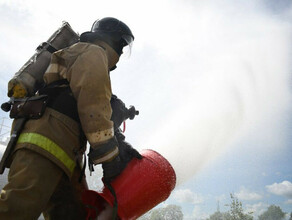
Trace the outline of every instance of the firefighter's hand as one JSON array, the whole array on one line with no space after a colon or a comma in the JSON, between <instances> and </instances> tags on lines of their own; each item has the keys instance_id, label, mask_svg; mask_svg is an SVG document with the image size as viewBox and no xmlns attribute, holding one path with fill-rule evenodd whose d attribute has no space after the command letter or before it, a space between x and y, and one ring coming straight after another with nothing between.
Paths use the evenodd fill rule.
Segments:
<instances>
[{"instance_id":1,"label":"firefighter's hand","mask_svg":"<svg viewBox=\"0 0 292 220\"><path fill-rule=\"evenodd\" d=\"M129 143L125 141L125 137L122 133L120 129L116 129L115 132L115 136L118 142L118 146L120 154L120 158L124 161L129 161L133 158L142 159L142 157L138 151L132 147Z\"/></svg>"},{"instance_id":2,"label":"firefighter's hand","mask_svg":"<svg viewBox=\"0 0 292 220\"><path fill-rule=\"evenodd\" d=\"M112 114L111 119L113 121L115 129L119 128L123 122L123 121L127 119L128 115L128 110L125 105L117 96L113 95L112 95L110 103L111 103L112 110Z\"/></svg>"},{"instance_id":3,"label":"firefighter's hand","mask_svg":"<svg viewBox=\"0 0 292 220\"><path fill-rule=\"evenodd\" d=\"M118 156L111 160L112 161L102 163L103 173L103 175L104 181L109 183L115 178L119 175L126 166L127 164L121 161L120 157Z\"/></svg>"},{"instance_id":4,"label":"firefighter's hand","mask_svg":"<svg viewBox=\"0 0 292 220\"><path fill-rule=\"evenodd\" d=\"M119 145L118 147L120 152L119 155L122 161L125 161L123 162L127 163L133 159L133 158L142 159L142 155L127 142L123 140L124 141L118 141Z\"/></svg>"},{"instance_id":5,"label":"firefighter's hand","mask_svg":"<svg viewBox=\"0 0 292 220\"><path fill-rule=\"evenodd\" d=\"M119 151L119 155L116 157L111 161L102 163L104 181L108 182L108 183L112 181L114 179L125 169L127 165L133 158L142 159L142 155L129 144L124 141L120 142L119 140L119 147L118 145Z\"/></svg>"}]
</instances>

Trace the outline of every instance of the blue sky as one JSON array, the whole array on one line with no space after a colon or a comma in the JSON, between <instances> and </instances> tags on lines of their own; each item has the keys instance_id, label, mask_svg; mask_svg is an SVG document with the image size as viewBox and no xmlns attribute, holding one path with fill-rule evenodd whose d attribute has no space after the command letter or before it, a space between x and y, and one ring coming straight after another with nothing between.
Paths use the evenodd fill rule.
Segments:
<instances>
[{"instance_id":1,"label":"blue sky","mask_svg":"<svg viewBox=\"0 0 292 220\"><path fill-rule=\"evenodd\" d=\"M38 44L45 41L66 19L79 34L88 30L95 19L110 16L119 18L130 26L135 36L135 40L131 57L121 59L117 69L111 74L113 91L129 105L135 105L141 114L133 121L128 121L126 134L127 138L137 149L150 148L157 150L171 162L177 172L178 184L171 197L161 205L174 203L182 206L186 219L201 219L216 211L218 200L222 211L226 210L226 205L229 201L229 193L234 193L243 202L245 210L259 214L271 204L280 205L285 212L292 211L292 186L291 111L291 25L292 9L291 0L244 0L239 1L223 0L190 1L168 0L157 1L153 0L143 1L126 0L122 1L83 1L88 4L75 5L70 1L49 1L44 8L44 1L20 0L0 0L0 18L1 30L0 39L3 43L0 48L0 102L6 101L7 82L32 55ZM0 116L9 116L1 111ZM71 9L64 10L69 4Z\"/></svg>"},{"instance_id":2,"label":"blue sky","mask_svg":"<svg viewBox=\"0 0 292 220\"><path fill-rule=\"evenodd\" d=\"M235 194L243 203L245 210L254 211L257 215L267 208L269 205L274 204L280 206L283 210L287 212L291 211L291 187L283 194L279 194L274 185L273 190L267 188L277 182L279 187L285 183L282 182L287 181L291 182L292 177L291 172L291 149L286 149L280 152L278 151L273 153L273 157L262 152L256 155L251 151L248 152L244 149L246 145L251 145L254 143L246 142L235 149L231 149L227 152L215 160L215 161L197 174L196 177L179 187L180 190L185 193L185 197L173 194L172 199L177 201L179 197L183 201L188 201L186 205L181 204L186 213L191 210L195 210L196 214L203 216L211 208L215 211L219 202L220 211L226 211L228 207L223 205L230 203L229 193ZM192 204L191 198L197 198L199 202ZM192 193L198 193L193 195L185 189L193 189Z\"/></svg>"}]
</instances>

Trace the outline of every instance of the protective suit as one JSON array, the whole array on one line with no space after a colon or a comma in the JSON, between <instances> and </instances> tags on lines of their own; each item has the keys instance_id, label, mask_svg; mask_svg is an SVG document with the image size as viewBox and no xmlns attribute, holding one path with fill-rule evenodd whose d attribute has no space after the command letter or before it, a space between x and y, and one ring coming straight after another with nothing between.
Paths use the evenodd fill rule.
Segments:
<instances>
[{"instance_id":1,"label":"protective suit","mask_svg":"<svg viewBox=\"0 0 292 220\"><path fill-rule=\"evenodd\" d=\"M42 117L36 120L29 120L25 125L19 137L14 152L9 160L8 166L10 170L8 177L9 182L2 190L0 196L0 219L27 220L37 219L42 211L46 219L61 219L80 220L85 219L85 211L80 198L82 190L87 187L84 178L81 185L79 180L81 176L81 163L87 140L91 147L89 158L93 164L103 164L104 169L112 170L120 160L118 144L115 140L113 123L111 119L112 112L110 101L112 96L109 70L115 66L119 59L119 54L107 43L98 40L93 43L87 42L80 42L70 47L56 52L52 55L51 62L44 76L44 81L48 85L61 90L48 105ZM65 103L72 97L76 102ZM49 90L45 89L39 93L47 94ZM68 83L53 84L62 80ZM64 101L64 108L61 101ZM65 94L65 99L61 97Z\"/></svg>"}]
</instances>

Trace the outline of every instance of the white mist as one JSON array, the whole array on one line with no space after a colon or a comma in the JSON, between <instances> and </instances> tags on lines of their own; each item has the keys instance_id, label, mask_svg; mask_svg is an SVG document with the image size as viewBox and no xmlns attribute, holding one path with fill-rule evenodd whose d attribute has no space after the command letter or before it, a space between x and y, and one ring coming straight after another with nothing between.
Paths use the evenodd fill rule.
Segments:
<instances>
[{"instance_id":1,"label":"white mist","mask_svg":"<svg viewBox=\"0 0 292 220\"><path fill-rule=\"evenodd\" d=\"M275 17L271 16L258 5L248 4L242 5L226 1L222 4L212 4L209 0L190 9L186 9L186 14L177 10L178 15L184 23L182 28L177 21L172 24L180 33L173 33L177 39L170 49L165 42L160 45L161 60L168 63L170 67L164 75L166 80L160 83L161 93L165 93L166 100L162 100L159 107L163 108L163 102L172 107L165 111L165 117L156 124L152 125L152 132L143 139L142 146L149 146L159 152L167 158L175 168L179 184L191 178L205 165L229 147L236 141L250 133L265 137L267 143L277 142L284 141L282 136L283 117L290 106L291 96L289 89L290 71L291 26ZM156 88L157 96L162 96L158 88ZM150 104L155 106L155 95ZM189 14L189 10L193 10L193 14Z\"/></svg>"}]
</instances>

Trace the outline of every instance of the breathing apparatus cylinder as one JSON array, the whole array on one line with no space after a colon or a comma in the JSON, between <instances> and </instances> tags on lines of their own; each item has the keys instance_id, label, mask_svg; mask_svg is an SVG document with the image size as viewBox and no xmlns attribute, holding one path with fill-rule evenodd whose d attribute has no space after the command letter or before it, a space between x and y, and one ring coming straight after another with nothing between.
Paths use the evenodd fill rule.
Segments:
<instances>
[{"instance_id":1,"label":"breathing apparatus cylinder","mask_svg":"<svg viewBox=\"0 0 292 220\"><path fill-rule=\"evenodd\" d=\"M26 97L33 96L38 89L44 84L43 76L50 62L51 58L51 54L56 51L64 48L70 46L79 41L79 36L71 27L68 22L63 22L62 26L56 31L53 34L47 41L40 44L37 48L35 53L21 68L8 83L8 97L21 98Z\"/></svg>"},{"instance_id":2,"label":"breathing apparatus cylinder","mask_svg":"<svg viewBox=\"0 0 292 220\"><path fill-rule=\"evenodd\" d=\"M133 158L122 173L110 183L115 192L118 206L117 213L120 220L134 220L168 198L176 183L176 175L174 170L170 163L161 155L155 151L151 150L143 150L140 154L144 157L141 160ZM87 208L87 219L96 219L97 216L101 216L103 212L107 212L107 207L113 207L115 199L109 188L106 186L99 191L88 190L84 191L82 196L83 202Z\"/></svg>"}]
</instances>

